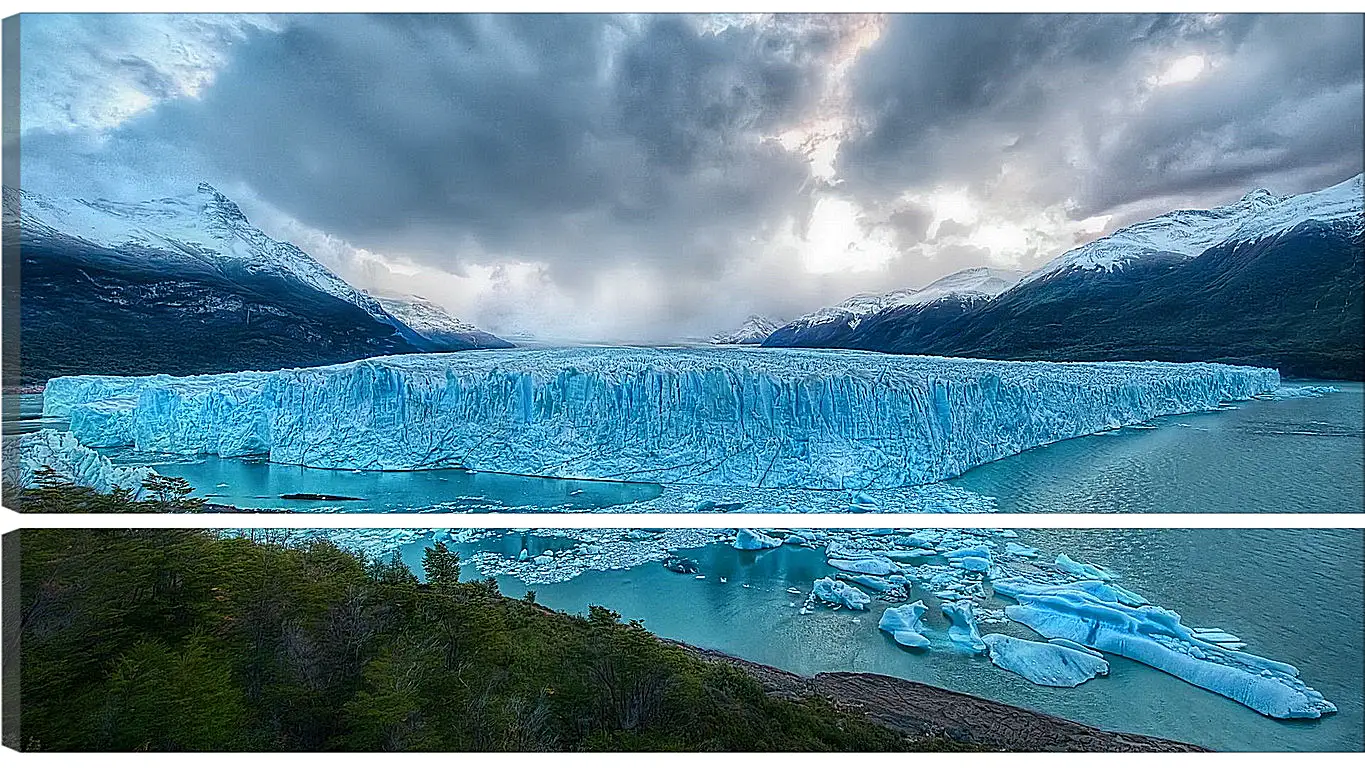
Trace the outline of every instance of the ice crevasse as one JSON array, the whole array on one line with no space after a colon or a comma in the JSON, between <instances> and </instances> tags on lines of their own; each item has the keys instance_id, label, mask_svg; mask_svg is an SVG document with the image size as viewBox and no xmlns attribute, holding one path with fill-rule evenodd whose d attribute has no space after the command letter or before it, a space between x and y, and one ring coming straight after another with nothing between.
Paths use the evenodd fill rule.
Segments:
<instances>
[{"instance_id":1,"label":"ice crevasse","mask_svg":"<svg viewBox=\"0 0 1365 768\"><path fill-rule=\"evenodd\" d=\"M896 487L937 481L1039 445L1141 422L1163 415L1198 411L1272 391L1280 384L1275 370L1214 364L1006 362L890 355L854 351L775 349L570 348L505 350L383 357L324 367L183 377L63 377L50 380L44 394L44 414L70 417L71 430L82 444L187 454L263 455L276 462L323 468L393 470L453 467L549 476L744 486L826 489Z\"/></svg>"}]
</instances>

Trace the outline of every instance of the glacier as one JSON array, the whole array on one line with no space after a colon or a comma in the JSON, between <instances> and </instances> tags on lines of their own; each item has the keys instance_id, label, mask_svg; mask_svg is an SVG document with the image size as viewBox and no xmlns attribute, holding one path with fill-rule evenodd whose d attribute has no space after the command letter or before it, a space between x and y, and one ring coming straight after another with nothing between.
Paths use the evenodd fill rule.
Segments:
<instances>
[{"instance_id":1,"label":"glacier","mask_svg":"<svg viewBox=\"0 0 1365 768\"><path fill-rule=\"evenodd\" d=\"M334 469L404 470L449 467L556 477L818 490L894 488L934 482L1033 447L1176 413L1201 411L1275 390L1280 380L1275 370L1202 363L1039 363L906 356L838 350L716 348L551 348L389 356L323 367L182 377L73 376L50 379L44 394L44 416L69 416L72 432L84 445L230 457L264 456L277 463Z\"/></svg>"},{"instance_id":2,"label":"glacier","mask_svg":"<svg viewBox=\"0 0 1365 768\"><path fill-rule=\"evenodd\" d=\"M1145 603L1138 595L1094 579L1053 585L1018 576L993 581L993 590L1018 602L1005 608L1006 616L1047 638L1071 641L1084 647L1132 659L1239 702L1267 716L1282 719L1314 719L1338 709L1320 693L1302 682L1294 666L1200 640L1174 611Z\"/></svg>"},{"instance_id":3,"label":"glacier","mask_svg":"<svg viewBox=\"0 0 1365 768\"><path fill-rule=\"evenodd\" d=\"M5 437L3 444L3 480L6 486L17 489L36 486L38 469L48 468L56 472L57 477L72 484L92 488L101 493L110 493L115 486L131 492L135 501L147 497L142 483L156 472L148 467L116 467L107 458L77 441L70 433L46 428L35 432Z\"/></svg>"},{"instance_id":4,"label":"glacier","mask_svg":"<svg viewBox=\"0 0 1365 768\"><path fill-rule=\"evenodd\" d=\"M1000 634L988 634L983 639L992 663L1022 676L1035 684L1054 687L1074 687L1095 677L1108 674L1109 667L1101 655L1090 650L1052 642L1038 642Z\"/></svg>"}]
</instances>

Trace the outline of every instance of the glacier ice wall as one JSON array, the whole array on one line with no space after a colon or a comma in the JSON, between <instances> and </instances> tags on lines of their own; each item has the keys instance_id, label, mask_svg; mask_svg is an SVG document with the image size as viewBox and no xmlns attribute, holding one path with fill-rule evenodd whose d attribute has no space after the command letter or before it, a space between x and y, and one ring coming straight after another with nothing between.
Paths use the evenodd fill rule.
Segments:
<instances>
[{"instance_id":1,"label":"glacier ice wall","mask_svg":"<svg viewBox=\"0 0 1365 768\"><path fill-rule=\"evenodd\" d=\"M144 498L143 480L156 473L148 467L116 467L106 458L90 448L80 444L71 433L45 429L6 438L3 445L3 479L5 484L15 488L26 488L35 485L38 469L50 468L62 479L73 484L92 488L102 493L109 493L116 486L133 492L135 500Z\"/></svg>"},{"instance_id":2,"label":"glacier ice wall","mask_svg":"<svg viewBox=\"0 0 1365 768\"><path fill-rule=\"evenodd\" d=\"M1274 370L1213 364L1008 362L888 355L840 350L577 348L490 351L384 357L325 367L187 377L62 377L48 382L44 414L71 417L71 429L83 443L96 446L129 445L145 450L230 456L265 455L276 462L326 468L388 470L451 467L551 476L746 486L827 489L893 487L937 481L1036 446L1172 414L1203 410L1275 390L1280 379Z\"/></svg>"}]
</instances>

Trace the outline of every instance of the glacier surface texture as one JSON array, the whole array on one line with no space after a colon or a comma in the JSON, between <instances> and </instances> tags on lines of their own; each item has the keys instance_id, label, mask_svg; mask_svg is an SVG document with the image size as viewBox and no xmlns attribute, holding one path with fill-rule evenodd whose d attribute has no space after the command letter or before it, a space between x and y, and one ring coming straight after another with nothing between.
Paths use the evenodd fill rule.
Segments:
<instances>
[{"instance_id":1,"label":"glacier surface texture","mask_svg":"<svg viewBox=\"0 0 1365 768\"><path fill-rule=\"evenodd\" d=\"M449 467L548 476L737 486L824 489L889 488L937 481L1036 446L1145 421L1157 416L1206 410L1275 390L1280 380L1275 370L1214 364L1008 362L801 349L568 348L524 349L383 357L324 367L186 377L63 377L50 380L44 394L45 416L69 416L73 433L86 446L124 446L177 454L262 455L277 463L340 469L401 470Z\"/></svg>"}]
</instances>

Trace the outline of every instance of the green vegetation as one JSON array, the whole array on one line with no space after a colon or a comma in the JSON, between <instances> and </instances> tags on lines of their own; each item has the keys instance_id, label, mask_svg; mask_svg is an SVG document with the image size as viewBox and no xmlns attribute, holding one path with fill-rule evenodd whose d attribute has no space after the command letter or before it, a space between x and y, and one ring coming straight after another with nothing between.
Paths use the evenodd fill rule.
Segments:
<instances>
[{"instance_id":1,"label":"green vegetation","mask_svg":"<svg viewBox=\"0 0 1365 768\"><path fill-rule=\"evenodd\" d=\"M424 553L429 583L420 583L398 559L368 561L323 540L288 542L283 531L231 538L210 530L22 530L21 535L21 748L30 750L874 750L955 748L960 745L933 739L914 740L818 699L791 701L767 696L754 678L732 665L703 660L597 605L584 618L555 612L524 599L503 598L492 580L461 582L459 556L438 544Z\"/></svg>"},{"instance_id":2,"label":"green vegetation","mask_svg":"<svg viewBox=\"0 0 1365 768\"><path fill-rule=\"evenodd\" d=\"M3 505L20 512L49 514L84 513L118 514L123 513L190 513L203 511L205 500L190 496L194 488L182 478L153 474L142 482L147 496L142 500L134 500L131 490L116 487L108 494L90 488L76 485L64 479L55 471L46 466L35 471L35 481L32 487L21 489L5 484Z\"/></svg>"}]
</instances>

